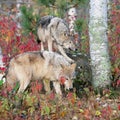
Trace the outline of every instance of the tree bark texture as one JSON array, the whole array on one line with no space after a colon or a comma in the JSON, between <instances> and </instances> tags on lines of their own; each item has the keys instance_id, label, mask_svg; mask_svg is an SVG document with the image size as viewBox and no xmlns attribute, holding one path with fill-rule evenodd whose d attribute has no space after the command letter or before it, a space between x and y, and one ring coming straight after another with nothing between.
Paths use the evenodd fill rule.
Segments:
<instances>
[{"instance_id":1,"label":"tree bark texture","mask_svg":"<svg viewBox=\"0 0 120 120\"><path fill-rule=\"evenodd\" d=\"M0 67L3 67L4 65L3 60L2 62L3 55L2 54L2 50L0 46Z\"/></svg>"},{"instance_id":2,"label":"tree bark texture","mask_svg":"<svg viewBox=\"0 0 120 120\"><path fill-rule=\"evenodd\" d=\"M105 87L109 85L110 85L110 68L111 68L109 55L108 46L108 42L107 33L106 33L108 25L107 24L107 12L108 10L107 5L108 1L106 0L90 0L90 6L89 15L90 15L89 22L89 28L90 46L90 50L91 62L92 70L93 82L92 82L94 87L97 88Z\"/></svg>"}]
</instances>

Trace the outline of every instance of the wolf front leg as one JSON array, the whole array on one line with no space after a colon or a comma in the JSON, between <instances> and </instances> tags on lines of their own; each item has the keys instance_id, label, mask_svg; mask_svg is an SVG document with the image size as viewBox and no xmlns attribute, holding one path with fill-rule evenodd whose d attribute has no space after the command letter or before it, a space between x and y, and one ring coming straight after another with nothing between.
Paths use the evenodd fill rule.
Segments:
<instances>
[{"instance_id":1,"label":"wolf front leg","mask_svg":"<svg viewBox=\"0 0 120 120\"><path fill-rule=\"evenodd\" d=\"M50 86L50 80L43 80L45 92L50 93L50 89L51 91Z\"/></svg>"},{"instance_id":2,"label":"wolf front leg","mask_svg":"<svg viewBox=\"0 0 120 120\"><path fill-rule=\"evenodd\" d=\"M41 44L41 51L44 51L44 47L43 42L39 43Z\"/></svg>"},{"instance_id":3,"label":"wolf front leg","mask_svg":"<svg viewBox=\"0 0 120 120\"><path fill-rule=\"evenodd\" d=\"M70 57L68 57L63 48L63 46L62 48L59 44L58 47L58 48L60 52L70 63L74 63L74 59L73 61Z\"/></svg>"},{"instance_id":4,"label":"wolf front leg","mask_svg":"<svg viewBox=\"0 0 120 120\"><path fill-rule=\"evenodd\" d=\"M58 81L53 81L53 85L56 93L61 96L62 96L62 94L60 84Z\"/></svg>"},{"instance_id":5,"label":"wolf front leg","mask_svg":"<svg viewBox=\"0 0 120 120\"><path fill-rule=\"evenodd\" d=\"M49 39L48 42L48 49L49 51L53 51L52 48L52 43L53 43L51 39Z\"/></svg>"}]
</instances>

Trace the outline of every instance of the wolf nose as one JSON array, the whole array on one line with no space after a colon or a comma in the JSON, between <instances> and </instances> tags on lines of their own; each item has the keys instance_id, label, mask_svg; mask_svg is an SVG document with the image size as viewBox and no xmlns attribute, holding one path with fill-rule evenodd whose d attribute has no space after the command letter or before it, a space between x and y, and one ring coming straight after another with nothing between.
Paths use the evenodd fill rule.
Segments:
<instances>
[{"instance_id":1,"label":"wolf nose","mask_svg":"<svg viewBox=\"0 0 120 120\"><path fill-rule=\"evenodd\" d=\"M78 51L77 47L75 50L76 51Z\"/></svg>"},{"instance_id":2,"label":"wolf nose","mask_svg":"<svg viewBox=\"0 0 120 120\"><path fill-rule=\"evenodd\" d=\"M70 88L69 91L72 92L73 92L73 88Z\"/></svg>"}]
</instances>

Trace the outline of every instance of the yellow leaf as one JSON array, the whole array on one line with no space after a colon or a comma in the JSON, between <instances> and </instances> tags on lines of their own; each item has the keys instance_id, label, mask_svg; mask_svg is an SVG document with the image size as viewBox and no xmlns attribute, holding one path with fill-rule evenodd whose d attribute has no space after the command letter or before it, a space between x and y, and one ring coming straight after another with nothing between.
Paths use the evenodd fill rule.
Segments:
<instances>
[{"instance_id":1,"label":"yellow leaf","mask_svg":"<svg viewBox=\"0 0 120 120\"><path fill-rule=\"evenodd\" d=\"M66 115L66 111L62 111L60 114L62 118L63 117Z\"/></svg>"},{"instance_id":2,"label":"yellow leaf","mask_svg":"<svg viewBox=\"0 0 120 120\"><path fill-rule=\"evenodd\" d=\"M96 116L100 116L101 114L101 112L97 110L95 113Z\"/></svg>"},{"instance_id":3,"label":"yellow leaf","mask_svg":"<svg viewBox=\"0 0 120 120\"><path fill-rule=\"evenodd\" d=\"M84 111L83 109L79 109L79 110L82 114Z\"/></svg>"}]
</instances>

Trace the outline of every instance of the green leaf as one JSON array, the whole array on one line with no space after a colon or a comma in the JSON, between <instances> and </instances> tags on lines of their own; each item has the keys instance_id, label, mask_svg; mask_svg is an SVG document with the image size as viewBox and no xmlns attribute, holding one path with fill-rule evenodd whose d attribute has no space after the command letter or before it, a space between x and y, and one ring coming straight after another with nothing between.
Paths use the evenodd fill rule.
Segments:
<instances>
[{"instance_id":1,"label":"green leaf","mask_svg":"<svg viewBox=\"0 0 120 120\"><path fill-rule=\"evenodd\" d=\"M45 106L44 109L45 112L48 116L50 113L50 108L47 106Z\"/></svg>"},{"instance_id":2,"label":"green leaf","mask_svg":"<svg viewBox=\"0 0 120 120\"><path fill-rule=\"evenodd\" d=\"M16 92L17 91L19 87L19 83L17 81L15 88L13 90Z\"/></svg>"},{"instance_id":3,"label":"green leaf","mask_svg":"<svg viewBox=\"0 0 120 120\"><path fill-rule=\"evenodd\" d=\"M83 109L79 109L80 113L83 113L85 111Z\"/></svg>"},{"instance_id":4,"label":"green leaf","mask_svg":"<svg viewBox=\"0 0 120 120\"><path fill-rule=\"evenodd\" d=\"M2 86L4 82L3 80L0 80L0 86Z\"/></svg>"},{"instance_id":5,"label":"green leaf","mask_svg":"<svg viewBox=\"0 0 120 120\"><path fill-rule=\"evenodd\" d=\"M37 0L38 4L41 4L47 6L45 7L49 7L51 3L53 6L55 4L55 0Z\"/></svg>"}]
</instances>

